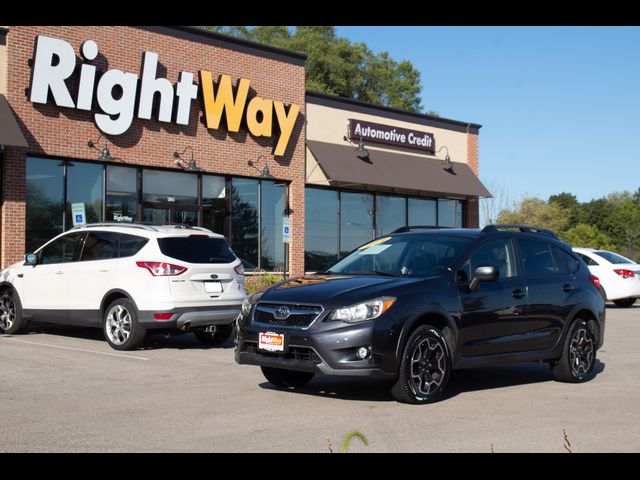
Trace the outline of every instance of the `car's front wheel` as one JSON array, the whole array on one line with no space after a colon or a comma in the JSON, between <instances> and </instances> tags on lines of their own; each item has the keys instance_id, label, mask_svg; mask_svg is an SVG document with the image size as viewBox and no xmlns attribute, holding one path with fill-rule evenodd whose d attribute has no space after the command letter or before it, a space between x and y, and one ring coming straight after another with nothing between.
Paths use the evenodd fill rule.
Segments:
<instances>
[{"instance_id":1,"label":"car's front wheel","mask_svg":"<svg viewBox=\"0 0 640 480\"><path fill-rule=\"evenodd\" d=\"M12 334L19 333L25 329L27 325L27 321L22 316L22 310L20 301L16 293L10 289L5 289L0 294L0 332L6 334Z\"/></svg>"},{"instance_id":2,"label":"car's front wheel","mask_svg":"<svg viewBox=\"0 0 640 480\"><path fill-rule=\"evenodd\" d=\"M132 350L138 347L144 339L146 332L145 328L139 324L137 310L132 301L126 298L120 298L113 301L106 309L103 320L103 331L106 339L112 348L119 350Z\"/></svg>"},{"instance_id":3,"label":"car's front wheel","mask_svg":"<svg viewBox=\"0 0 640 480\"><path fill-rule=\"evenodd\" d=\"M233 325L217 325L214 331L199 330L195 330L194 333L197 339L204 345L212 345L212 346L224 344L230 337L232 333L233 329Z\"/></svg>"},{"instance_id":4,"label":"car's front wheel","mask_svg":"<svg viewBox=\"0 0 640 480\"><path fill-rule=\"evenodd\" d=\"M411 335L405 346L400 366L398 380L390 392L399 402L417 404L432 403L439 399L445 388L451 374L451 358L447 344L443 336L435 327L425 325L417 328Z\"/></svg>"},{"instance_id":5,"label":"car's front wheel","mask_svg":"<svg viewBox=\"0 0 640 480\"><path fill-rule=\"evenodd\" d=\"M567 336L562 356L557 360L551 364L552 372L556 380L563 382L574 383L579 383L587 381L592 377L594 371L596 360L596 339L592 329L585 320L579 319L573 323Z\"/></svg>"},{"instance_id":6,"label":"car's front wheel","mask_svg":"<svg viewBox=\"0 0 640 480\"><path fill-rule=\"evenodd\" d=\"M632 306L636 301L636 297L631 297L633 298L628 298L615 300L613 301L616 306L620 308L628 308Z\"/></svg>"},{"instance_id":7,"label":"car's front wheel","mask_svg":"<svg viewBox=\"0 0 640 480\"><path fill-rule=\"evenodd\" d=\"M310 372L305 372L274 368L268 367L261 367L262 373L269 382L278 387L292 387L297 388L306 385L314 377L314 373Z\"/></svg>"}]
</instances>

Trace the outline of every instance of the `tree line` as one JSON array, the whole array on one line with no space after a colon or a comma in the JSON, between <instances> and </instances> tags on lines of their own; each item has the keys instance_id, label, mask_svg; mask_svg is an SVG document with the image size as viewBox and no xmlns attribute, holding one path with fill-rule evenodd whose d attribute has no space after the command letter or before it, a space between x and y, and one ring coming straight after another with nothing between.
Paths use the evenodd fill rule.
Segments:
<instances>
[{"instance_id":1,"label":"tree line","mask_svg":"<svg viewBox=\"0 0 640 480\"><path fill-rule=\"evenodd\" d=\"M615 192L603 197L586 202L579 202L574 194L565 192L550 196L546 201L536 197L526 197L511 208L502 208L497 217L497 222L507 224L526 224L550 229L556 233L560 239L575 247L595 248L615 251L635 261L640 260L640 188L632 193L628 191Z\"/></svg>"}]
</instances>

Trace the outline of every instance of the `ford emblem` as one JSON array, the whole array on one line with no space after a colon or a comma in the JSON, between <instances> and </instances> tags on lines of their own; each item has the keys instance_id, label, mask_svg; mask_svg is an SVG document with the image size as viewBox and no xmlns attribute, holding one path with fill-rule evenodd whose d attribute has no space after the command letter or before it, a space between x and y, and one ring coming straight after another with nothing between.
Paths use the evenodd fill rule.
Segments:
<instances>
[{"instance_id":1,"label":"ford emblem","mask_svg":"<svg viewBox=\"0 0 640 480\"><path fill-rule=\"evenodd\" d=\"M280 306L275 310L273 314L275 319L279 320L283 320L287 319L290 315L290 310L285 306Z\"/></svg>"}]
</instances>

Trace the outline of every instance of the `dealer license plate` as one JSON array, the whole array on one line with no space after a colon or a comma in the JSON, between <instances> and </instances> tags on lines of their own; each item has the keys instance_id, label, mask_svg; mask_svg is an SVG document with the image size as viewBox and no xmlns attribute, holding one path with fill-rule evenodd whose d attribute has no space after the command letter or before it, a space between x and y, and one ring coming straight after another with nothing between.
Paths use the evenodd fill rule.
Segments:
<instances>
[{"instance_id":1,"label":"dealer license plate","mask_svg":"<svg viewBox=\"0 0 640 480\"><path fill-rule=\"evenodd\" d=\"M260 332L259 335L258 349L274 352L284 352L284 334L278 334L270 332Z\"/></svg>"},{"instance_id":2,"label":"dealer license plate","mask_svg":"<svg viewBox=\"0 0 640 480\"><path fill-rule=\"evenodd\" d=\"M208 282L204 282L204 284L205 292L210 293L221 293L222 291L222 287L221 282L217 281L206 281Z\"/></svg>"}]
</instances>

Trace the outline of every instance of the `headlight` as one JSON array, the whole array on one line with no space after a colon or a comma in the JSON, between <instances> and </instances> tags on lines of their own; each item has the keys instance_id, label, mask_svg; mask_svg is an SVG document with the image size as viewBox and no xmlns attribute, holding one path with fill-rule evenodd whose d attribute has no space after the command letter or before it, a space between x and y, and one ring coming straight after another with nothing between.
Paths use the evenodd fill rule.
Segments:
<instances>
[{"instance_id":1,"label":"headlight","mask_svg":"<svg viewBox=\"0 0 640 480\"><path fill-rule=\"evenodd\" d=\"M331 316L331 320L340 320L349 323L355 323L368 320L372 320L379 317L391 307L397 299L394 297L382 297L351 306L335 309Z\"/></svg>"},{"instance_id":2,"label":"headlight","mask_svg":"<svg viewBox=\"0 0 640 480\"><path fill-rule=\"evenodd\" d=\"M262 292L260 292L255 294L245 297L242 304L241 312L243 316L247 317L250 313L252 306L255 305L262 295Z\"/></svg>"}]
</instances>

